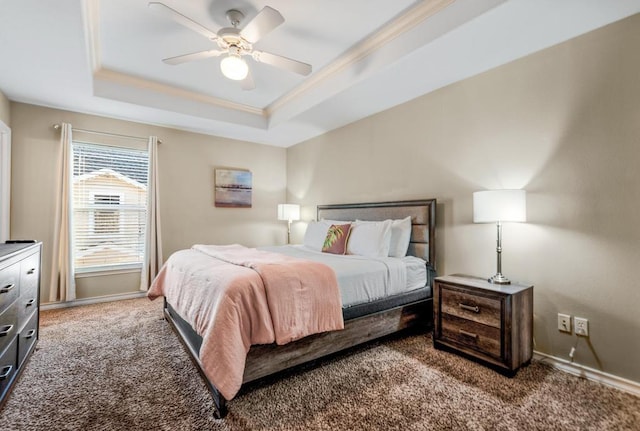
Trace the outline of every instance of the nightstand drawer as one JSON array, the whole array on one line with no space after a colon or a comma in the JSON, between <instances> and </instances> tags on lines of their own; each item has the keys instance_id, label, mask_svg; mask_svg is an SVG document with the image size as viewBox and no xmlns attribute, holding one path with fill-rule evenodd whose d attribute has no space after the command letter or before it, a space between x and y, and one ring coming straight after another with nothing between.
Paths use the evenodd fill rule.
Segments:
<instances>
[{"instance_id":1,"label":"nightstand drawer","mask_svg":"<svg viewBox=\"0 0 640 431\"><path fill-rule=\"evenodd\" d=\"M470 348L500 360L502 355L501 348L501 330L497 328L454 316L442 314L442 338Z\"/></svg>"},{"instance_id":2,"label":"nightstand drawer","mask_svg":"<svg viewBox=\"0 0 640 431\"><path fill-rule=\"evenodd\" d=\"M497 328L500 328L501 322L501 315L502 305L500 299L479 295L471 291L466 290L453 287L443 284L440 292L441 298L441 309L442 313L451 315L470 320Z\"/></svg>"}]
</instances>

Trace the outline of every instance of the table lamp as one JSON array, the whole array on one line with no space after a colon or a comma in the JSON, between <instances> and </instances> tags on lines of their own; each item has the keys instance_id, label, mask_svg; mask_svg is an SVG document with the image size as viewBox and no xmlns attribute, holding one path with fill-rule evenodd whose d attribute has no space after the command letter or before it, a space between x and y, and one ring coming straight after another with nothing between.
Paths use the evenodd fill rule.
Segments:
<instances>
[{"instance_id":1,"label":"table lamp","mask_svg":"<svg viewBox=\"0 0 640 431\"><path fill-rule=\"evenodd\" d=\"M292 221L296 221L300 219L300 206L296 204L278 204L278 220L285 220L288 222L287 239L287 244L290 244L290 230Z\"/></svg>"},{"instance_id":2,"label":"table lamp","mask_svg":"<svg viewBox=\"0 0 640 431\"><path fill-rule=\"evenodd\" d=\"M502 233L502 222L526 222L526 190L490 190L488 191L479 191L473 193L473 219L474 223L491 223L495 222L497 225L497 273L487 280L495 284L511 284L510 280L501 273Z\"/></svg>"}]
</instances>

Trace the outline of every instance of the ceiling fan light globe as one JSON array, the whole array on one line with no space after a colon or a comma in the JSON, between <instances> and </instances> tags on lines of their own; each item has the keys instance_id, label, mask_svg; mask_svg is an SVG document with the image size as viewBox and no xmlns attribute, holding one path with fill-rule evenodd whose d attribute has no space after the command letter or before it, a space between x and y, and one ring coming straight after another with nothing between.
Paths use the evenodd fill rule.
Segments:
<instances>
[{"instance_id":1,"label":"ceiling fan light globe","mask_svg":"<svg viewBox=\"0 0 640 431\"><path fill-rule=\"evenodd\" d=\"M224 76L232 80L243 80L247 77L248 73L248 66L245 60L238 56L234 55L230 55L222 59L220 66L222 72Z\"/></svg>"}]
</instances>

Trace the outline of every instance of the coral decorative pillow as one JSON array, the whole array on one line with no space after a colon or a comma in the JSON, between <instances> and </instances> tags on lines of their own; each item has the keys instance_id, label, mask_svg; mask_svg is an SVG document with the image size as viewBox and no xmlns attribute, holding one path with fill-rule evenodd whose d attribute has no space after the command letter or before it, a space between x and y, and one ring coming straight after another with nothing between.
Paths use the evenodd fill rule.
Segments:
<instances>
[{"instance_id":1,"label":"coral decorative pillow","mask_svg":"<svg viewBox=\"0 0 640 431\"><path fill-rule=\"evenodd\" d=\"M346 252L347 244L352 225L348 222L347 224L337 225L332 224L329 228L322 248L322 252L344 255Z\"/></svg>"}]
</instances>

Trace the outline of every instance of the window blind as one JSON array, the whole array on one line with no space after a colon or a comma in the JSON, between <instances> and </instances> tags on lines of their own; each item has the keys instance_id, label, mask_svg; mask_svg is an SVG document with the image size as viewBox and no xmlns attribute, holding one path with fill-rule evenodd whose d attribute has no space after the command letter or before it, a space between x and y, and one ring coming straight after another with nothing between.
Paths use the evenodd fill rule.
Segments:
<instances>
[{"instance_id":1,"label":"window blind","mask_svg":"<svg viewBox=\"0 0 640 431\"><path fill-rule=\"evenodd\" d=\"M148 163L148 151L78 142L73 142L72 227L73 259L76 272L88 272L141 267L144 255L144 241L147 205Z\"/></svg>"}]
</instances>

